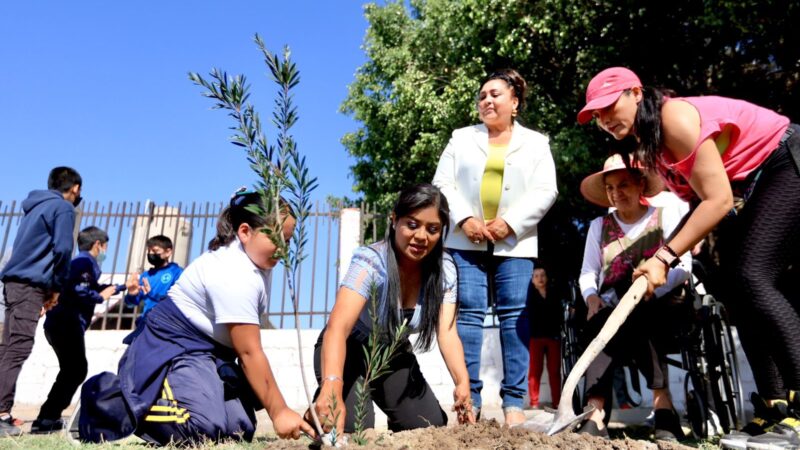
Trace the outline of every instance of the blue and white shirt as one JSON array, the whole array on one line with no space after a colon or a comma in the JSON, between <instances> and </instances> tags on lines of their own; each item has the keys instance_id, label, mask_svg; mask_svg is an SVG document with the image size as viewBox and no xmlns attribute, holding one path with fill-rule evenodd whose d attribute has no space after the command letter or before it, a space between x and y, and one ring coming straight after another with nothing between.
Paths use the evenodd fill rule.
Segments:
<instances>
[{"instance_id":1,"label":"blue and white shirt","mask_svg":"<svg viewBox=\"0 0 800 450\"><path fill-rule=\"evenodd\" d=\"M379 311L383 310L386 301L385 288L388 278L386 261L387 255L385 240L374 244L356 249L353 255L347 272L339 287L346 287L356 292L367 300L352 331L360 336L368 336L372 330L372 322L369 313L373 293L378 295L378 304L376 309ZM443 303L455 304L457 297L457 272L455 264L450 254L444 253L442 262L443 278ZM421 305L424 300L425 291L421 289L414 311L408 324L411 333L418 333L421 319Z\"/></svg>"}]
</instances>

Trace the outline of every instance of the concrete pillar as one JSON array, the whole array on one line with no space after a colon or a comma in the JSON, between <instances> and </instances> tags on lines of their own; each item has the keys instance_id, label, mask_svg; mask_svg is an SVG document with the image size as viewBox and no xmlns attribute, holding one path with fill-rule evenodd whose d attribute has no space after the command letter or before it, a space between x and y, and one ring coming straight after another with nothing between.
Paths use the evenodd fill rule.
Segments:
<instances>
[{"instance_id":1,"label":"concrete pillar","mask_svg":"<svg viewBox=\"0 0 800 450\"><path fill-rule=\"evenodd\" d=\"M340 213L339 249L338 272L338 282L340 283L345 275L350 263L354 250L360 246L361 220L361 211L357 208L343 208Z\"/></svg>"}]
</instances>

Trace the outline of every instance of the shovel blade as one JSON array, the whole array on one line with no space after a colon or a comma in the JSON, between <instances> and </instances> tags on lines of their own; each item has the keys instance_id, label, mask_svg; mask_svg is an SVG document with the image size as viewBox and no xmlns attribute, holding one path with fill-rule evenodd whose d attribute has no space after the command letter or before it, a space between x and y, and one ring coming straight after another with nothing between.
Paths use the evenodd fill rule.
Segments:
<instances>
[{"instance_id":1,"label":"shovel blade","mask_svg":"<svg viewBox=\"0 0 800 450\"><path fill-rule=\"evenodd\" d=\"M548 435L552 435L560 432L572 430L578 425L593 411L594 407L587 407L581 414L576 415L569 410L565 413L555 413L544 411L537 411L533 416L522 424L522 427L534 431L544 433Z\"/></svg>"},{"instance_id":2,"label":"shovel blade","mask_svg":"<svg viewBox=\"0 0 800 450\"><path fill-rule=\"evenodd\" d=\"M550 427L545 433L550 436L564 431L570 431L586 419L589 414L593 411L595 407L587 406L581 414L577 415L573 413L566 414L562 414L561 411L557 412Z\"/></svg>"}]
</instances>

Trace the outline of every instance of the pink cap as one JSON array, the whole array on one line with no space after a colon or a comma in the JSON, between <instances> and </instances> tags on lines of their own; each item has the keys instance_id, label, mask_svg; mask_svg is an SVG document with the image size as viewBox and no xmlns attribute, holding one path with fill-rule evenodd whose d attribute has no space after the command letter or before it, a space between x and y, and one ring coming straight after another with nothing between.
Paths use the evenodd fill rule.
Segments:
<instances>
[{"instance_id":1,"label":"pink cap","mask_svg":"<svg viewBox=\"0 0 800 450\"><path fill-rule=\"evenodd\" d=\"M586 104L578 114L577 119L581 125L592 119L592 111L604 108L615 102L625 90L635 87L642 87L642 83L634 72L624 67L613 67L604 70L599 73L589 82L586 92Z\"/></svg>"}]
</instances>

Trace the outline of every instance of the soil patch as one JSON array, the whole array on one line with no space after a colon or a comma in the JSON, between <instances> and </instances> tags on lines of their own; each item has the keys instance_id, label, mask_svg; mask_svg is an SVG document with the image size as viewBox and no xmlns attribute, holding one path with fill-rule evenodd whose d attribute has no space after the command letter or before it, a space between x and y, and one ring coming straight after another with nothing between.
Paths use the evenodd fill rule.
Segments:
<instances>
[{"instance_id":1,"label":"soil patch","mask_svg":"<svg viewBox=\"0 0 800 450\"><path fill-rule=\"evenodd\" d=\"M394 433L388 431L376 432L369 430L367 446L362 447L352 444L345 448L374 448L398 450L440 450L453 449L476 450L553 450L557 449L614 450L680 450L693 448L681 444L659 441L653 442L628 438L608 440L577 433L563 433L551 436L521 428L509 428L502 426L494 419L471 425L435 428L434 427ZM306 448L301 442L271 441L267 448L297 449Z\"/></svg>"}]
</instances>

